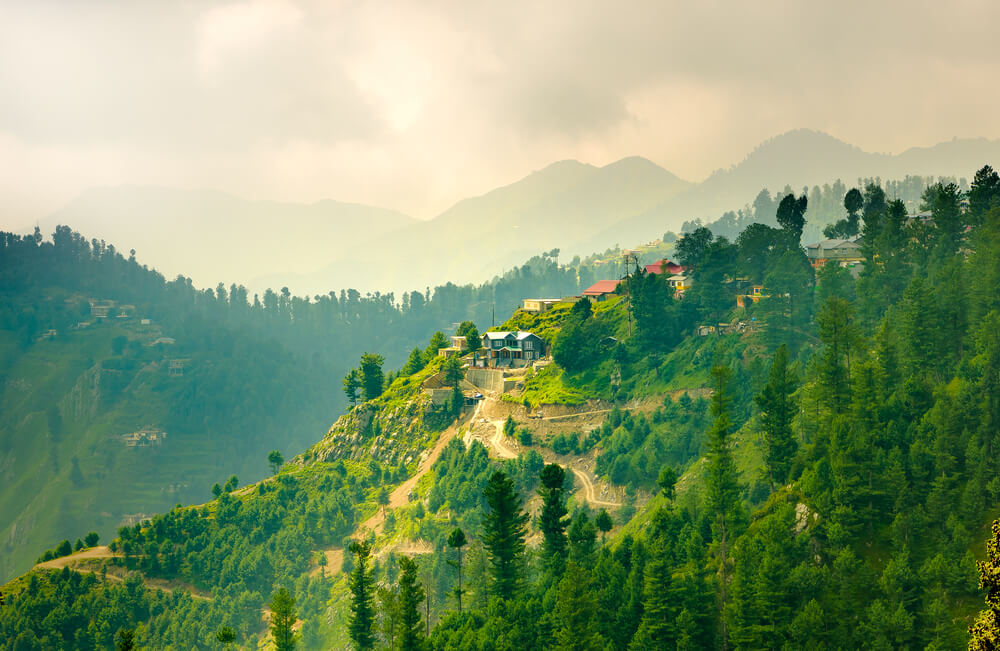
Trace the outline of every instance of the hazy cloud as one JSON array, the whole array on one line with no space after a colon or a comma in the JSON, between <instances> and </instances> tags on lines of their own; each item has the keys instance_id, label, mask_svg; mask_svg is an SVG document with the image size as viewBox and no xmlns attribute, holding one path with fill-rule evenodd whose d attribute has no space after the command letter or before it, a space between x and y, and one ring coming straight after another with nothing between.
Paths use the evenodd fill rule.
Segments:
<instances>
[{"instance_id":1,"label":"hazy cloud","mask_svg":"<svg viewBox=\"0 0 1000 651\"><path fill-rule=\"evenodd\" d=\"M664 2L352 3L252 0L213 3L0 2L0 221L13 227L53 209L94 184L142 183L223 189L243 196L309 201L327 197L378 204L428 218L464 195L491 189L557 159L575 157L600 165L628 155L642 155L693 181L737 161L757 142L800 126L820 129L869 150L893 151L959 136L1000 137L996 111L1000 103L1000 57L994 36L1000 5L985 1L941 3Z\"/></svg>"}]
</instances>

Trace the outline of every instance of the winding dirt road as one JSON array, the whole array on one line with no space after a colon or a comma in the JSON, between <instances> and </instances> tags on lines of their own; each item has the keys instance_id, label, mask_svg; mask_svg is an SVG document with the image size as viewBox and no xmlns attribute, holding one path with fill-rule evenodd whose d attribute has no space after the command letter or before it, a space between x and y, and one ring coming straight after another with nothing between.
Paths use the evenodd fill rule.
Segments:
<instances>
[{"instance_id":1,"label":"winding dirt road","mask_svg":"<svg viewBox=\"0 0 1000 651\"><path fill-rule=\"evenodd\" d=\"M566 469L571 470L580 481L583 487L583 493L587 502L597 506L620 507L621 503L603 500L597 497L596 491L590 478L585 471L579 469L569 464L556 461L561 466ZM503 430L505 420L494 420L490 422L495 428L495 434L490 438L489 443L496 456L505 459L515 459L518 455L505 444ZM595 413L602 413L611 410L601 410L553 417L552 419Z\"/></svg>"}]
</instances>

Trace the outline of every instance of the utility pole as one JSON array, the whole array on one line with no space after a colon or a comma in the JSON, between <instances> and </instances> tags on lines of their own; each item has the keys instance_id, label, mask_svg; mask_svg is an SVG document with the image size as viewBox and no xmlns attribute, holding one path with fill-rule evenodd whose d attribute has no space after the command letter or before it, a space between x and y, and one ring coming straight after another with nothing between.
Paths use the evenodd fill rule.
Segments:
<instances>
[{"instance_id":1,"label":"utility pole","mask_svg":"<svg viewBox=\"0 0 1000 651\"><path fill-rule=\"evenodd\" d=\"M634 253L630 250L625 250L623 254L623 259L625 267L626 296L627 306L628 339L630 339L632 334L631 319L631 292L630 281L631 279L629 261L630 256L635 257ZM636 256L636 270L638 270L638 262Z\"/></svg>"}]
</instances>

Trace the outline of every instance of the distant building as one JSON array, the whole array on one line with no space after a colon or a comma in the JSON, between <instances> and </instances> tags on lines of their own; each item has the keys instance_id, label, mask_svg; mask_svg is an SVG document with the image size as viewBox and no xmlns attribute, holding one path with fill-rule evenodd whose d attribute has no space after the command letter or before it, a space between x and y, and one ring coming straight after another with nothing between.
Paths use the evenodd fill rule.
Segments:
<instances>
[{"instance_id":1,"label":"distant building","mask_svg":"<svg viewBox=\"0 0 1000 651\"><path fill-rule=\"evenodd\" d=\"M686 268L668 259L664 259L645 266L644 268L646 273L655 274L664 274L671 275L683 274L686 270Z\"/></svg>"},{"instance_id":2,"label":"distant building","mask_svg":"<svg viewBox=\"0 0 1000 651\"><path fill-rule=\"evenodd\" d=\"M672 275L668 278L668 284L674 289L675 295L681 296L685 291L691 287L693 281L691 277L685 274L680 273Z\"/></svg>"},{"instance_id":3,"label":"distant building","mask_svg":"<svg viewBox=\"0 0 1000 651\"><path fill-rule=\"evenodd\" d=\"M736 297L736 301L737 307L745 308L752 304L756 303L763 298L767 298L769 296L763 294L763 285L752 285L748 293L744 294L738 294Z\"/></svg>"},{"instance_id":4,"label":"distant building","mask_svg":"<svg viewBox=\"0 0 1000 651\"><path fill-rule=\"evenodd\" d=\"M450 336L450 346L441 348L438 351L438 356L442 357L446 357L452 354L460 353L468 349L468 344L465 336L456 336Z\"/></svg>"},{"instance_id":5,"label":"distant building","mask_svg":"<svg viewBox=\"0 0 1000 651\"><path fill-rule=\"evenodd\" d=\"M544 356L545 352L545 342L539 337L531 332L521 331L513 332L507 331L487 332L482 335L482 343L487 363L491 366L499 366L518 367L528 365Z\"/></svg>"},{"instance_id":6,"label":"distant building","mask_svg":"<svg viewBox=\"0 0 1000 651\"><path fill-rule=\"evenodd\" d=\"M828 239L812 244L806 245L806 255L814 269L822 268L827 262L833 261L844 266L864 260L861 250L860 238L852 239Z\"/></svg>"},{"instance_id":7,"label":"distant building","mask_svg":"<svg viewBox=\"0 0 1000 651\"><path fill-rule=\"evenodd\" d=\"M122 435L121 439L124 443L126 447L153 447L161 445L165 440L167 436L166 432L148 426L137 431Z\"/></svg>"},{"instance_id":8,"label":"distant building","mask_svg":"<svg viewBox=\"0 0 1000 651\"><path fill-rule=\"evenodd\" d=\"M100 300L91 298L89 300L91 317L96 318L107 318L115 306L115 301L109 300Z\"/></svg>"},{"instance_id":9,"label":"distant building","mask_svg":"<svg viewBox=\"0 0 1000 651\"><path fill-rule=\"evenodd\" d=\"M153 346L158 345L174 345L176 342L174 338L168 337L160 337L149 344Z\"/></svg>"},{"instance_id":10,"label":"distant building","mask_svg":"<svg viewBox=\"0 0 1000 651\"><path fill-rule=\"evenodd\" d=\"M117 318L122 319L126 319L134 317L136 309L134 305L122 305L118 307L118 311Z\"/></svg>"},{"instance_id":11,"label":"distant building","mask_svg":"<svg viewBox=\"0 0 1000 651\"><path fill-rule=\"evenodd\" d=\"M610 295L614 294L621 281L619 280L599 280L583 292L582 295L594 301L603 301Z\"/></svg>"},{"instance_id":12,"label":"distant building","mask_svg":"<svg viewBox=\"0 0 1000 651\"><path fill-rule=\"evenodd\" d=\"M908 215L905 221L905 226L911 226L918 222L925 225L932 226L936 225L931 211L921 211L916 213Z\"/></svg>"},{"instance_id":13,"label":"distant building","mask_svg":"<svg viewBox=\"0 0 1000 651\"><path fill-rule=\"evenodd\" d=\"M184 375L184 370L190 361L191 360L185 358L183 359L174 359L168 360L168 376L173 377L180 377Z\"/></svg>"},{"instance_id":14,"label":"distant building","mask_svg":"<svg viewBox=\"0 0 1000 651\"><path fill-rule=\"evenodd\" d=\"M37 337L36 341L40 341L48 339L53 339L58 335L57 330L53 329L50 329L45 331Z\"/></svg>"},{"instance_id":15,"label":"distant building","mask_svg":"<svg viewBox=\"0 0 1000 651\"><path fill-rule=\"evenodd\" d=\"M555 304L559 303L563 299L549 298L545 299L539 298L534 298L532 299L524 299L522 309L527 312L539 313L543 313L552 308Z\"/></svg>"}]
</instances>

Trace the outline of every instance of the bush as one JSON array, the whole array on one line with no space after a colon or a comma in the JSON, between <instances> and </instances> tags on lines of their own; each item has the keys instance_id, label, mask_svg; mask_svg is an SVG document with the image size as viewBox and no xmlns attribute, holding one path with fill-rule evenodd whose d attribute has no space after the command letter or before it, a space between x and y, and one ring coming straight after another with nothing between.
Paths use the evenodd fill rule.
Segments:
<instances>
[{"instance_id":1,"label":"bush","mask_svg":"<svg viewBox=\"0 0 1000 651\"><path fill-rule=\"evenodd\" d=\"M532 445L533 438L530 430L526 429L520 429L518 432L518 440L522 446L528 446Z\"/></svg>"}]
</instances>

